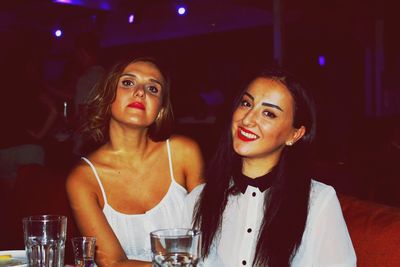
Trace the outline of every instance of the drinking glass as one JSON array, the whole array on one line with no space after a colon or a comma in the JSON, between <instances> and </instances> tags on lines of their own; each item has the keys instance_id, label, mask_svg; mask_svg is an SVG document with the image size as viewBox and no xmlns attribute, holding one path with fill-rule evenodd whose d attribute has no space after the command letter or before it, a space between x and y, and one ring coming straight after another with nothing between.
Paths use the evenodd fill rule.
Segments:
<instances>
[{"instance_id":1,"label":"drinking glass","mask_svg":"<svg viewBox=\"0 0 400 267\"><path fill-rule=\"evenodd\" d=\"M72 238L72 242L75 262L75 266L78 267L91 267L95 266L94 258L95 252L95 248L96 238L94 237L89 237L83 236L85 237L76 237Z\"/></svg>"},{"instance_id":2,"label":"drinking glass","mask_svg":"<svg viewBox=\"0 0 400 267\"><path fill-rule=\"evenodd\" d=\"M154 267L165 267L169 266L178 267L193 267L198 266L201 249L201 234L200 230L180 228L174 228L170 229L163 229L154 231L150 233L152 256L152 263Z\"/></svg>"},{"instance_id":3,"label":"drinking glass","mask_svg":"<svg viewBox=\"0 0 400 267\"><path fill-rule=\"evenodd\" d=\"M67 224L67 217L56 215L37 215L23 218L23 225L25 248L29 266L40 267L60 267L64 266L65 245Z\"/></svg>"}]
</instances>

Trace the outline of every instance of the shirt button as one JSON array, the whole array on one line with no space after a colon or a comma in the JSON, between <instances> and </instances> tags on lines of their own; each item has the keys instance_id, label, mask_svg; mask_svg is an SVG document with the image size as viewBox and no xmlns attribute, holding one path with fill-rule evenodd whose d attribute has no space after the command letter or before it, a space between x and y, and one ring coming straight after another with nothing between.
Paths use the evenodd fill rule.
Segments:
<instances>
[{"instance_id":1,"label":"shirt button","mask_svg":"<svg viewBox=\"0 0 400 267\"><path fill-rule=\"evenodd\" d=\"M255 191L254 193L253 191L252 196L255 197L256 195Z\"/></svg>"},{"instance_id":2,"label":"shirt button","mask_svg":"<svg viewBox=\"0 0 400 267\"><path fill-rule=\"evenodd\" d=\"M242 265L246 265L247 263L244 259L242 262Z\"/></svg>"},{"instance_id":3,"label":"shirt button","mask_svg":"<svg viewBox=\"0 0 400 267\"><path fill-rule=\"evenodd\" d=\"M251 227L250 229L249 227L247 230L248 233L251 233L252 231Z\"/></svg>"}]
</instances>

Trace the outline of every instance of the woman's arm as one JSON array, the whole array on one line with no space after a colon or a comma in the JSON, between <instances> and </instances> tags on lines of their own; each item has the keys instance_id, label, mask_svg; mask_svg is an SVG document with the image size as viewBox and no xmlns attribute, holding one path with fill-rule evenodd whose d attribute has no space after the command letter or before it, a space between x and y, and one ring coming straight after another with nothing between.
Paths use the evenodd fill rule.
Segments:
<instances>
[{"instance_id":1,"label":"woman's arm","mask_svg":"<svg viewBox=\"0 0 400 267\"><path fill-rule=\"evenodd\" d=\"M175 166L175 157L179 166L178 166L181 171L179 174L182 174L184 182L186 188L190 193L197 185L204 183L203 174L204 163L202 154L201 150L199 146L196 142L189 138L182 136L175 136L171 138L173 161Z\"/></svg>"},{"instance_id":2,"label":"woman's arm","mask_svg":"<svg viewBox=\"0 0 400 267\"><path fill-rule=\"evenodd\" d=\"M97 181L91 171L90 167L82 164L74 169L69 176L66 183L66 187L70 205L74 214L75 220L82 235L87 236L92 236L96 237L96 251L95 260L98 266L143 266L150 267L152 263L138 261L128 260L119 242L103 213L100 205L98 196L99 192Z\"/></svg>"}]
</instances>

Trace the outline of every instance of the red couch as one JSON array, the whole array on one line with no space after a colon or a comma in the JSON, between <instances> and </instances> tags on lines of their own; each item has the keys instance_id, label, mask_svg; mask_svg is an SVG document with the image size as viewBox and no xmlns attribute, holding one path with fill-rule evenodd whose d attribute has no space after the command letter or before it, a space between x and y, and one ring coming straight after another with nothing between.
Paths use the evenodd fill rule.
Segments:
<instances>
[{"instance_id":1,"label":"red couch","mask_svg":"<svg viewBox=\"0 0 400 267\"><path fill-rule=\"evenodd\" d=\"M362 267L400 267L400 208L396 208L358 199L357 198L339 194L339 198L347 225L357 256L357 266Z\"/></svg>"},{"instance_id":2,"label":"red couch","mask_svg":"<svg viewBox=\"0 0 400 267\"><path fill-rule=\"evenodd\" d=\"M0 250L24 249L22 222L22 218L31 215L50 214L67 216L67 234L65 263L73 263L72 245L70 239L71 237L79 235L78 231L73 219L72 212L69 206L66 194L65 185L66 173L57 171L37 165L28 165L20 168L14 188L2 205L3 211L0 222Z\"/></svg>"}]
</instances>

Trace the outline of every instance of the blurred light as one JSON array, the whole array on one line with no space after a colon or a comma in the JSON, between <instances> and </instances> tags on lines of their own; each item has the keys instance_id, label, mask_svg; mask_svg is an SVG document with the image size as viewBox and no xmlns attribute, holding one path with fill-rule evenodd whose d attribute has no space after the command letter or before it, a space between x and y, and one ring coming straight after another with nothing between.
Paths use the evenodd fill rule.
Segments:
<instances>
[{"instance_id":1,"label":"blurred light","mask_svg":"<svg viewBox=\"0 0 400 267\"><path fill-rule=\"evenodd\" d=\"M71 0L53 0L53 3L70 4L74 2Z\"/></svg>"},{"instance_id":2,"label":"blurred light","mask_svg":"<svg viewBox=\"0 0 400 267\"><path fill-rule=\"evenodd\" d=\"M181 14L181 16L186 14L186 8L183 6L178 6L177 11L180 16Z\"/></svg>"},{"instance_id":3,"label":"blurred light","mask_svg":"<svg viewBox=\"0 0 400 267\"><path fill-rule=\"evenodd\" d=\"M72 5L81 6L94 9L111 10L112 7L110 2L112 2L108 0L52 0L53 3L62 4Z\"/></svg>"},{"instance_id":4,"label":"blurred light","mask_svg":"<svg viewBox=\"0 0 400 267\"><path fill-rule=\"evenodd\" d=\"M323 56L319 56L318 58L318 62L320 66L324 66L326 63L325 57Z\"/></svg>"},{"instance_id":5,"label":"blurred light","mask_svg":"<svg viewBox=\"0 0 400 267\"><path fill-rule=\"evenodd\" d=\"M59 29L57 29L54 33L55 36L57 37L61 37L62 35L62 31Z\"/></svg>"},{"instance_id":6,"label":"blurred light","mask_svg":"<svg viewBox=\"0 0 400 267\"><path fill-rule=\"evenodd\" d=\"M92 15L91 18L93 24L95 24L97 19L97 15Z\"/></svg>"},{"instance_id":7,"label":"blurred light","mask_svg":"<svg viewBox=\"0 0 400 267\"><path fill-rule=\"evenodd\" d=\"M109 4L108 1L102 1L100 5L100 8L104 10L110 10L111 8L110 2Z\"/></svg>"},{"instance_id":8,"label":"blurred light","mask_svg":"<svg viewBox=\"0 0 400 267\"><path fill-rule=\"evenodd\" d=\"M134 14L130 14L128 18L128 22L131 23L135 22L134 21L134 17L135 18Z\"/></svg>"}]
</instances>

